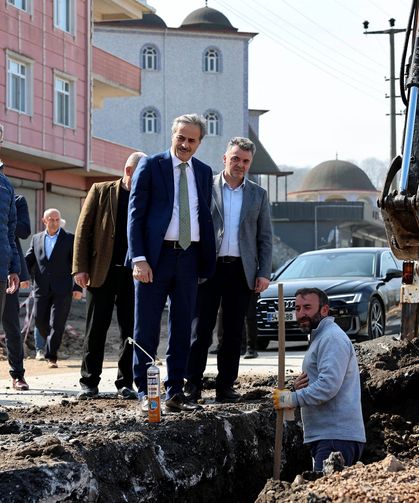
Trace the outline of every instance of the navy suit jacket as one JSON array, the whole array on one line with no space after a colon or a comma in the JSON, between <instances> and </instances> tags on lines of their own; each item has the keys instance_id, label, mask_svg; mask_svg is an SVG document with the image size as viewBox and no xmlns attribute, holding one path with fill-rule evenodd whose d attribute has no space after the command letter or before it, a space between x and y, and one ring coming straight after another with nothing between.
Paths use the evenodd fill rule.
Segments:
<instances>
[{"instance_id":1,"label":"navy suit jacket","mask_svg":"<svg viewBox=\"0 0 419 503\"><path fill-rule=\"evenodd\" d=\"M128 212L128 251L130 259L144 255L152 270L157 266L165 234L171 220L174 202L174 180L173 167L170 150L150 157L143 157L133 175ZM193 167L198 195L200 240L199 245L199 256L200 260L198 274L202 278L207 278L212 276L215 270L215 239L210 209L212 193L213 178L211 168L197 159L192 157Z\"/></svg>"},{"instance_id":2,"label":"navy suit jacket","mask_svg":"<svg viewBox=\"0 0 419 503\"><path fill-rule=\"evenodd\" d=\"M35 234L32 238L30 246L26 254L25 258L27 265L35 284L35 296L42 296L51 293L58 295L71 295L73 290L72 263L74 235L61 228L49 260L45 252L45 231ZM73 289L81 290L78 287Z\"/></svg>"}]
</instances>

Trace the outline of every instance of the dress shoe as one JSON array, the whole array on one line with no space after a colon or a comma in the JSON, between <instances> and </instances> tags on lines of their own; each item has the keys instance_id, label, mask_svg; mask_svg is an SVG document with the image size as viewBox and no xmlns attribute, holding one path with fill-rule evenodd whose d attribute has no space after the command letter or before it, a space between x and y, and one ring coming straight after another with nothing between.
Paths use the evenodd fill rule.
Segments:
<instances>
[{"instance_id":1,"label":"dress shoe","mask_svg":"<svg viewBox=\"0 0 419 503\"><path fill-rule=\"evenodd\" d=\"M41 349L39 350L37 350L36 353L35 359L39 361L44 361L45 359L45 355L43 350Z\"/></svg>"},{"instance_id":2,"label":"dress shoe","mask_svg":"<svg viewBox=\"0 0 419 503\"><path fill-rule=\"evenodd\" d=\"M241 395L235 391L232 387L222 389L216 391L216 401L221 402L234 402L238 401L241 397Z\"/></svg>"},{"instance_id":3,"label":"dress shoe","mask_svg":"<svg viewBox=\"0 0 419 503\"><path fill-rule=\"evenodd\" d=\"M85 385L80 386L82 387L81 391L77 394L77 399L81 400L85 400L97 397L98 395L98 387L92 387Z\"/></svg>"},{"instance_id":4,"label":"dress shoe","mask_svg":"<svg viewBox=\"0 0 419 503\"><path fill-rule=\"evenodd\" d=\"M18 391L22 391L29 390L29 386L23 377L18 379L13 379L12 384L14 389L15 389Z\"/></svg>"},{"instance_id":5,"label":"dress shoe","mask_svg":"<svg viewBox=\"0 0 419 503\"><path fill-rule=\"evenodd\" d=\"M182 392L176 394L165 402L165 408L167 412L194 412L203 408L200 405L193 403L187 399Z\"/></svg>"},{"instance_id":6,"label":"dress shoe","mask_svg":"<svg viewBox=\"0 0 419 503\"><path fill-rule=\"evenodd\" d=\"M58 365L56 360L48 360L48 367L52 369L54 368L58 368Z\"/></svg>"},{"instance_id":7,"label":"dress shoe","mask_svg":"<svg viewBox=\"0 0 419 503\"><path fill-rule=\"evenodd\" d=\"M247 349L247 350L243 357L245 359L251 359L259 357L258 356L258 352L253 349Z\"/></svg>"},{"instance_id":8,"label":"dress shoe","mask_svg":"<svg viewBox=\"0 0 419 503\"><path fill-rule=\"evenodd\" d=\"M198 387L198 386L190 382L186 382L185 386L184 387L184 391L186 399L194 403L201 399L202 395L201 396L201 391Z\"/></svg>"},{"instance_id":9,"label":"dress shoe","mask_svg":"<svg viewBox=\"0 0 419 503\"><path fill-rule=\"evenodd\" d=\"M137 392L136 392L132 389L127 387L123 387L119 389L117 394L119 398L126 399L137 400L138 398Z\"/></svg>"}]
</instances>

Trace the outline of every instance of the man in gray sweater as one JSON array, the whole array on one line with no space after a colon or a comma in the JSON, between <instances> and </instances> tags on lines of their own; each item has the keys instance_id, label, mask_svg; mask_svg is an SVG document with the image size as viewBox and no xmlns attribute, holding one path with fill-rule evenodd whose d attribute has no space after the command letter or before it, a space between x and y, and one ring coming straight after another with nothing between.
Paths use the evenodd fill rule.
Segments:
<instances>
[{"instance_id":1,"label":"man in gray sweater","mask_svg":"<svg viewBox=\"0 0 419 503\"><path fill-rule=\"evenodd\" d=\"M295 379L295 391L274 389L274 408L292 409L300 405L304 434L304 442L310 446L314 465L314 471L323 471L323 462L331 452L340 451L348 467L360 459L365 443L365 432L362 414L359 369L353 346L345 332L334 322L334 318L329 316L329 303L327 295L322 290L315 288L301 288L296 293L296 317L300 327L305 332L310 333L310 345L304 358L302 366L303 372Z\"/></svg>"}]
</instances>

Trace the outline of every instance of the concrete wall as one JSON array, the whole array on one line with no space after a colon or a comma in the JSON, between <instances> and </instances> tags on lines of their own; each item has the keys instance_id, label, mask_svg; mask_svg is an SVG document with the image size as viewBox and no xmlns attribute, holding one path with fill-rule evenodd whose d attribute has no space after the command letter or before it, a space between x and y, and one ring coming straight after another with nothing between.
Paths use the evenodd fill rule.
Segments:
<instances>
[{"instance_id":1,"label":"concrete wall","mask_svg":"<svg viewBox=\"0 0 419 503\"><path fill-rule=\"evenodd\" d=\"M164 30L112 28L95 26L94 45L134 64L140 65L141 48L145 45L152 45L159 50L159 66L158 71L142 70L142 80L141 97L105 100L103 109L95 109L93 116L93 135L124 144L151 154L165 150L170 146L171 136L170 128L174 118L184 113L194 113L203 114L209 110L217 111L221 118L221 136L205 137L196 156L209 164L216 173L222 169L222 157L228 140L233 136L248 136L248 36L238 34L202 33L191 33L174 29ZM157 111L161 120L161 128L157 134L142 134L141 129L141 111L151 107ZM203 72L203 53L209 47L216 47L222 55L222 71L215 74Z\"/></svg>"}]
</instances>

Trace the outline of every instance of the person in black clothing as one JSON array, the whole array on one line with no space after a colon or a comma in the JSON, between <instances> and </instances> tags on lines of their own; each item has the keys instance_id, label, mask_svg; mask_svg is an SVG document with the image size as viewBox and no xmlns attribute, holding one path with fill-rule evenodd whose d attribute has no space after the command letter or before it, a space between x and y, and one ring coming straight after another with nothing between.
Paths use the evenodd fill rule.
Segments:
<instances>
[{"instance_id":1,"label":"person in black clothing","mask_svg":"<svg viewBox=\"0 0 419 503\"><path fill-rule=\"evenodd\" d=\"M35 324L41 335L46 341L45 357L49 368L54 369L58 367L57 360L58 354L65 328L65 324L71 307L72 298L78 300L82 297L81 288L74 284L71 271L74 235L65 231L61 226L61 212L53 207L44 211L43 220L45 230L36 234L32 238L30 246L25 256L26 263L34 283L34 294Z\"/></svg>"},{"instance_id":2,"label":"person in black clothing","mask_svg":"<svg viewBox=\"0 0 419 503\"><path fill-rule=\"evenodd\" d=\"M12 384L13 388L19 391L24 391L30 389L24 377L25 371L23 364L24 357L23 340L20 326L19 313L20 309L19 298L19 288L14 293L6 295L5 304L2 319L3 327L6 338L7 355L10 368L9 372L12 378ZM30 217L27 203L24 196L15 194L15 201L17 216L17 220L15 234L15 240L20 259L20 265L21 271L19 276L21 288L28 288L30 277L26 264L20 240L28 238L31 232Z\"/></svg>"},{"instance_id":3,"label":"person in black clothing","mask_svg":"<svg viewBox=\"0 0 419 503\"><path fill-rule=\"evenodd\" d=\"M79 399L93 398L98 395L98 387L102 370L106 337L111 322L114 305L117 309L117 316L120 333L120 348L117 377L115 384L120 398L137 399L137 394L133 389L132 355L133 351L132 345L126 342L128 337L133 337L134 317L134 287L131 267L125 267L127 251L127 218L129 194L131 187L131 179L139 161L145 154L141 152L135 152L129 156L125 164L123 178L115 181L98 183L93 184L84 203L78 222L75 235L73 266L74 279L79 286L86 289L86 328L82 360Z\"/></svg>"}]
</instances>

